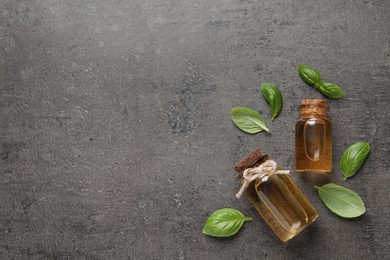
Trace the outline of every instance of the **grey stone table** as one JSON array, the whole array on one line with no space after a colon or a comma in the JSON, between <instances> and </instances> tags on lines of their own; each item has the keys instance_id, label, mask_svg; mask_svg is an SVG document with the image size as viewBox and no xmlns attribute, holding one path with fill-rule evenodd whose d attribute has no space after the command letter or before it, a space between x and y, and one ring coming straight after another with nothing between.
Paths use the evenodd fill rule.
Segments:
<instances>
[{"instance_id":1,"label":"grey stone table","mask_svg":"<svg viewBox=\"0 0 390 260\"><path fill-rule=\"evenodd\" d=\"M388 259L390 254L390 195L389 148L390 0L317 0L313 1L195 0L106 0L0 0L0 156L0 259ZM301 99L323 97L316 90L300 81L296 69L298 63L316 67L327 80L342 86L346 93L342 100L329 100L334 133L334 170L330 180L359 192L368 210L361 218L348 220L337 217L326 209L313 188L316 181L292 173L292 177L317 209L320 217L312 226L286 244L280 242L245 198L238 200L234 196L239 188L232 166L258 145L281 164L294 169L294 125L298 117L297 107ZM207 216L221 207L233 207L254 218L235 236L224 240L204 236L200 231ZM344 182L338 167L338 159L348 146L362 139L371 143L372 151L364 166L356 176ZM271 134L248 135L235 128L230 119L230 109L237 106L248 106L261 112L267 119ZM268 107L259 90L260 82L273 82L279 86L286 101L281 115L271 124Z\"/></svg>"}]
</instances>

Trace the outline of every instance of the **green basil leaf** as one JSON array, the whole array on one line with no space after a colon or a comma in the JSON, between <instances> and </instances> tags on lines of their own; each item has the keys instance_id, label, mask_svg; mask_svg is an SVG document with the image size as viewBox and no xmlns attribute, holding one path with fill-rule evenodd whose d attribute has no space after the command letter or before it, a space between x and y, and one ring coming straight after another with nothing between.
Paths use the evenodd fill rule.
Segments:
<instances>
[{"instance_id":1,"label":"green basil leaf","mask_svg":"<svg viewBox=\"0 0 390 260\"><path fill-rule=\"evenodd\" d=\"M303 81L304 80L307 83L311 85L316 85L314 84L321 81L321 77L319 72L316 70L310 67L302 65L298 65L298 71L299 75Z\"/></svg>"},{"instance_id":2,"label":"green basil leaf","mask_svg":"<svg viewBox=\"0 0 390 260\"><path fill-rule=\"evenodd\" d=\"M210 215L207 219L202 231L204 234L215 237L228 237L233 235L237 233L240 229L245 221L251 221L254 219L250 217L245 217L241 212L233 208L224 208L216 211Z\"/></svg>"},{"instance_id":3,"label":"green basil leaf","mask_svg":"<svg viewBox=\"0 0 390 260\"><path fill-rule=\"evenodd\" d=\"M264 119L257 111L247 108L243 107L238 107L240 108L233 108L231 111L231 116L232 120L237 127L243 131L250 134L254 134L263 131L269 132L269 130L266 126L265 120Z\"/></svg>"},{"instance_id":4,"label":"green basil leaf","mask_svg":"<svg viewBox=\"0 0 390 260\"><path fill-rule=\"evenodd\" d=\"M340 170L341 170L345 180L351 177L357 172L364 162L370 152L370 145L366 142L357 142L348 148L343 154L340 161Z\"/></svg>"},{"instance_id":5,"label":"green basil leaf","mask_svg":"<svg viewBox=\"0 0 390 260\"><path fill-rule=\"evenodd\" d=\"M270 83L262 83L261 88L263 96L266 98L270 107L270 111L272 116L272 121L274 121L275 117L277 117L281 111L283 106L283 98L281 93L279 89L274 84Z\"/></svg>"},{"instance_id":6,"label":"green basil leaf","mask_svg":"<svg viewBox=\"0 0 390 260\"><path fill-rule=\"evenodd\" d=\"M319 90L322 94L330 98L337 99L338 99L344 96L344 91L338 86L331 83L324 82L320 81L322 82L317 82L315 85Z\"/></svg>"},{"instance_id":7,"label":"green basil leaf","mask_svg":"<svg viewBox=\"0 0 390 260\"><path fill-rule=\"evenodd\" d=\"M318 193L322 202L334 213L339 216L346 218L352 218L360 216L365 213L366 209L364 204L358 194L351 190L335 184L330 183L321 187L317 186L314 187L318 189Z\"/></svg>"}]
</instances>

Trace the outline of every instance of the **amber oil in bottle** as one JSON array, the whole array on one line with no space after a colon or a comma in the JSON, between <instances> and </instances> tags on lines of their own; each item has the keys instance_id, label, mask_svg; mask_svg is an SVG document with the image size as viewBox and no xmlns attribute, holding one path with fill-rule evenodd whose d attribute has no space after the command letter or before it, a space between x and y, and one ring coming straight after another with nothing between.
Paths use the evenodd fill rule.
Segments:
<instances>
[{"instance_id":1,"label":"amber oil in bottle","mask_svg":"<svg viewBox=\"0 0 390 260\"><path fill-rule=\"evenodd\" d=\"M305 196L292 180L289 175L281 174L269 174L259 179L255 180L250 183L245 191L249 199L259 213L281 241L286 242L298 234L314 221L318 217L318 213ZM238 177L241 178L244 169L257 167L269 159L267 155L262 155L259 149L257 149L236 165L235 169L239 172Z\"/></svg>"},{"instance_id":2,"label":"amber oil in bottle","mask_svg":"<svg viewBox=\"0 0 390 260\"><path fill-rule=\"evenodd\" d=\"M325 99L303 99L299 107L300 118L296 125L295 136L296 134L295 153L295 168L297 172L328 173L332 172L332 136L331 123L328 118L328 111L329 109Z\"/></svg>"}]
</instances>

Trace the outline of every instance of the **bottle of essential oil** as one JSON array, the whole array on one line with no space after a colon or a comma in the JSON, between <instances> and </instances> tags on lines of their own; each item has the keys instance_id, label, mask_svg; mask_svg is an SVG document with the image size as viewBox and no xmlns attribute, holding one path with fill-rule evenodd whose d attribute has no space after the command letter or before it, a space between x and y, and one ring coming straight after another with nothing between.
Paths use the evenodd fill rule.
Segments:
<instances>
[{"instance_id":1,"label":"bottle of essential oil","mask_svg":"<svg viewBox=\"0 0 390 260\"><path fill-rule=\"evenodd\" d=\"M329 109L325 99L303 99L299 107L300 115L300 120L296 123L295 166L297 172L329 173L332 171L332 136L331 123L328 118L327 114Z\"/></svg>"},{"instance_id":2,"label":"bottle of essential oil","mask_svg":"<svg viewBox=\"0 0 390 260\"><path fill-rule=\"evenodd\" d=\"M237 195L238 198L244 190L248 197L260 214L275 233L284 243L299 233L315 220L318 216L317 212L305 196L292 180L287 171L281 170L281 168L276 166L275 162L269 159L267 155L262 155L259 149L257 149L250 154L242 161L237 164L234 168L239 172L238 176L241 180L243 185L240 191Z\"/></svg>"}]
</instances>

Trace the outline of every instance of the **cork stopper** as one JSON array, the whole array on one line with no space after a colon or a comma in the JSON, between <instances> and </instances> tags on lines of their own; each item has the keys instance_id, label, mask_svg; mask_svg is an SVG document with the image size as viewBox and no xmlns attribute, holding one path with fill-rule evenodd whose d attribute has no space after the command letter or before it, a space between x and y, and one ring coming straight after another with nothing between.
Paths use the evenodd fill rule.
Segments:
<instances>
[{"instance_id":1,"label":"cork stopper","mask_svg":"<svg viewBox=\"0 0 390 260\"><path fill-rule=\"evenodd\" d=\"M327 118L327 114L329 109L329 107L326 100L324 99L303 99L299 107L299 110L302 118L318 117L319 118Z\"/></svg>"},{"instance_id":2,"label":"cork stopper","mask_svg":"<svg viewBox=\"0 0 390 260\"><path fill-rule=\"evenodd\" d=\"M237 177L240 178L242 178L243 171L248 168L252 168L257 167L269 159L268 155L264 154L263 155L258 147L257 149L252 152L248 155L241 161L235 165L235 168L238 173Z\"/></svg>"}]
</instances>

